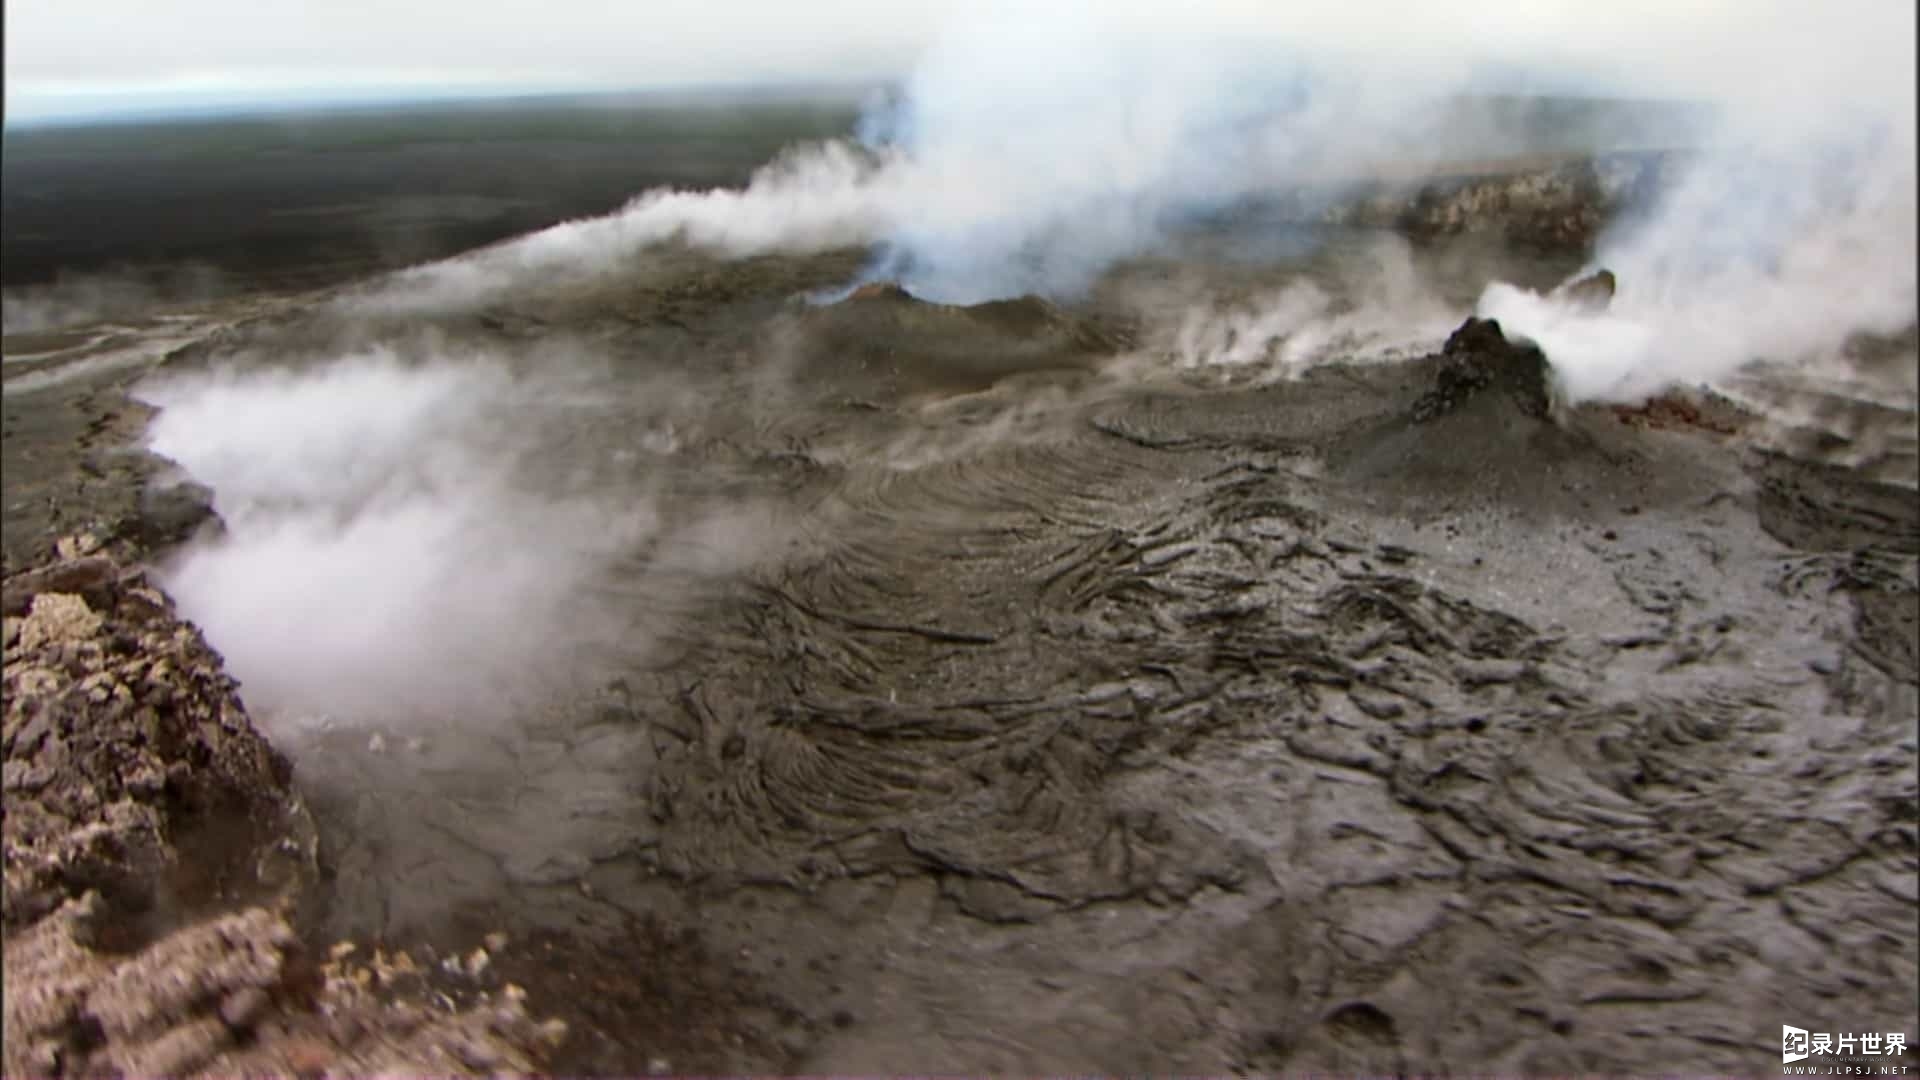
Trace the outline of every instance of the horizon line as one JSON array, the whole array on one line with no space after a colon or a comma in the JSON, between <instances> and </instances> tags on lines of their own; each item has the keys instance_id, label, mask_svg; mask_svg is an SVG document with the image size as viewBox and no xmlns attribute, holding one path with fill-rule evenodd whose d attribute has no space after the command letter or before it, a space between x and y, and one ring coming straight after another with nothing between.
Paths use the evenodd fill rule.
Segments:
<instances>
[{"instance_id":1,"label":"horizon line","mask_svg":"<svg viewBox=\"0 0 1920 1080\"><path fill-rule=\"evenodd\" d=\"M857 79L784 79L612 86L590 85L560 87L480 86L438 89L409 86L279 91L251 96L232 92L180 93L173 102L137 101L123 98L112 104L68 106L17 117L15 103L8 101L0 125L7 133L159 122L268 118L306 113L326 113L418 107L504 104L520 102L634 98L670 101L676 98L750 99L780 95L800 97L854 97L880 90L897 81L897 77Z\"/></svg>"}]
</instances>

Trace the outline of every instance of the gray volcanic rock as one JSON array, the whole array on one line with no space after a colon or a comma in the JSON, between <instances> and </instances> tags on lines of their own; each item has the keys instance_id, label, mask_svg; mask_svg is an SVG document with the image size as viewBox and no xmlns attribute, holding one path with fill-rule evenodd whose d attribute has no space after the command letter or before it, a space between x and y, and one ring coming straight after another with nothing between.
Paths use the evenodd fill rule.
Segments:
<instances>
[{"instance_id":1,"label":"gray volcanic rock","mask_svg":"<svg viewBox=\"0 0 1920 1080\"><path fill-rule=\"evenodd\" d=\"M1039 297L1027 296L970 305L952 305L927 301L892 283L875 282L861 287L839 303L808 308L795 321L806 371L813 377L909 390L935 389L978 390L1006 377L1035 372L1080 370L1119 349L1128 339L1129 328L1069 312Z\"/></svg>"},{"instance_id":2,"label":"gray volcanic rock","mask_svg":"<svg viewBox=\"0 0 1920 1080\"><path fill-rule=\"evenodd\" d=\"M1471 397L1484 392L1504 394L1523 415L1546 420L1553 405L1552 372L1545 356L1535 344L1510 342L1497 321L1471 317L1449 337L1440 356L1432 390L1414 404L1414 419L1423 423L1461 408Z\"/></svg>"}]
</instances>

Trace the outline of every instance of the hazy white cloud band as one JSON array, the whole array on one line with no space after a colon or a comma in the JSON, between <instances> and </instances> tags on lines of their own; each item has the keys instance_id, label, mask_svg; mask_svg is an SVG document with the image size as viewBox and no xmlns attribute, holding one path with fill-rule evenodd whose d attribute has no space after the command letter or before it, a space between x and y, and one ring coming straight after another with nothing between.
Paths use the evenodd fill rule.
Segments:
<instances>
[{"instance_id":1,"label":"hazy white cloud band","mask_svg":"<svg viewBox=\"0 0 1920 1080\"><path fill-rule=\"evenodd\" d=\"M1895 2L1794 3L1295 3L1281 7L1203 0L1179 10L1079 3L987 7L950 21L921 55L897 102L870 111L862 127L867 146L837 143L794 148L740 191L649 191L609 218L565 224L474 256L404 274L370 302L399 310L466 305L537 278L612 271L660 241L678 240L727 255L874 245L874 271L931 298L966 303L1025 292L1074 293L1114 261L1161 243L1186 215L1301 183L1490 152L1503 134L1447 113L1441 103L1487 90L1679 97L1711 105L1718 119L1691 168L1656 205L1604 238L1598 257L1622 275L1621 301L1605 320L1586 319L1509 288L1490 291L1481 308L1545 344L1577 397L1634 398L1676 381L1713 378L1763 354L1782 360L1830 349L1850 330L1895 331L1914 317L1914 8Z\"/></svg>"}]
</instances>

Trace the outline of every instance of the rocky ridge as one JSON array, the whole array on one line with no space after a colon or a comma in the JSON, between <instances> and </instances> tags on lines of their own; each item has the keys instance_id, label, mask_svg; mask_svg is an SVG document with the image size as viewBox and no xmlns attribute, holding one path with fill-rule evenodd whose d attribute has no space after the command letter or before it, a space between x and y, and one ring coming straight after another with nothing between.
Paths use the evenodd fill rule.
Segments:
<instances>
[{"instance_id":1,"label":"rocky ridge","mask_svg":"<svg viewBox=\"0 0 1920 1080\"><path fill-rule=\"evenodd\" d=\"M292 768L254 727L220 658L123 550L105 550L89 536L60 542L53 561L5 581L4 855L5 1069L8 1075L340 1074L533 1071L564 1035L564 1025L538 1022L516 986L465 995L459 1005L435 983L446 973L402 953L354 962L351 942L316 958L302 945L301 903L318 865L312 821L291 786ZM456 974L475 977L486 960L477 953Z\"/></svg>"}]
</instances>

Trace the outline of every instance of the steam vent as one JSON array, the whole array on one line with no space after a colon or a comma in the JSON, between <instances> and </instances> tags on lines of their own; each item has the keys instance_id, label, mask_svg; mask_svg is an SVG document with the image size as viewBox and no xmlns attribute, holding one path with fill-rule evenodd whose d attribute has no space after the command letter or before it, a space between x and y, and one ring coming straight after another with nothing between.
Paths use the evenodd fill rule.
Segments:
<instances>
[{"instance_id":1,"label":"steam vent","mask_svg":"<svg viewBox=\"0 0 1920 1080\"><path fill-rule=\"evenodd\" d=\"M1761 1L1667 18L1605 4L1529 6L1524 50L1482 10L1438 8L1415 28L1473 94L1382 43L1376 12L1320 0L1118 16L1100 5L950 13L953 25L789 18L716 0L700 9L551 0L534 11L462 8L458 34L421 34L419 4L365 14L295 4L270 21L57 3L9 14L0 405L0 614L4 614L4 1066L7 1076L1658 1075L1887 1074L1920 1045L1920 388L1911 9ZM385 39L474 97L367 103ZM353 109L253 83L294 42L311 77L353 88ZM194 45L208 109L163 116L182 26L216 22ZM643 92L477 96L501 70L533 82L674 84ZM1568 70L1614 73L1561 95Z\"/></svg>"}]
</instances>

